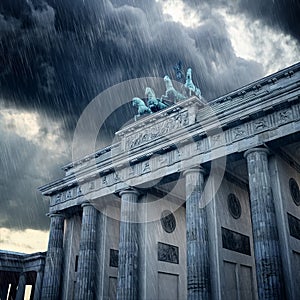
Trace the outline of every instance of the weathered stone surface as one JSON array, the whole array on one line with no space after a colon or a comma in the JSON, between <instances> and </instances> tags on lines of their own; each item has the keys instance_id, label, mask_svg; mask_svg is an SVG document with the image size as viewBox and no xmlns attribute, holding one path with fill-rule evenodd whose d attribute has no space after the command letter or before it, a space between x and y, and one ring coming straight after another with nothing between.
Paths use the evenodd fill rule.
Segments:
<instances>
[{"instance_id":1,"label":"weathered stone surface","mask_svg":"<svg viewBox=\"0 0 300 300\"><path fill-rule=\"evenodd\" d=\"M197 299L210 299L210 278L208 232L207 214L206 207L201 205L201 198L204 187L204 170L201 168L193 168L185 172L186 184L186 219L187 241L187 278L188 300Z\"/></svg>"},{"instance_id":2,"label":"weathered stone surface","mask_svg":"<svg viewBox=\"0 0 300 300\"><path fill-rule=\"evenodd\" d=\"M19 280L17 289L16 300L23 300L24 298L26 283L26 275L25 273L21 273L19 277Z\"/></svg>"},{"instance_id":3,"label":"weathered stone surface","mask_svg":"<svg viewBox=\"0 0 300 300\"><path fill-rule=\"evenodd\" d=\"M80 245L78 265L77 279L76 283L75 292L75 300L90 300L94 299L95 295L95 274L96 266L95 268L96 260L96 237L97 215L97 210L89 203L83 203L83 211L81 233Z\"/></svg>"},{"instance_id":4,"label":"weathered stone surface","mask_svg":"<svg viewBox=\"0 0 300 300\"><path fill-rule=\"evenodd\" d=\"M158 260L170 263L179 264L179 248L176 246L159 242L158 243Z\"/></svg>"},{"instance_id":5,"label":"weathered stone surface","mask_svg":"<svg viewBox=\"0 0 300 300\"><path fill-rule=\"evenodd\" d=\"M43 279L43 273L42 271L38 271L37 273L36 280L34 287L34 296L33 300L40 300L41 298L42 287Z\"/></svg>"},{"instance_id":6,"label":"weathered stone surface","mask_svg":"<svg viewBox=\"0 0 300 300\"><path fill-rule=\"evenodd\" d=\"M137 215L136 206L138 199L138 192L134 190L125 190L120 193L121 197L121 212L120 233L119 256L119 261L117 295L118 300L138 300L138 244Z\"/></svg>"},{"instance_id":7,"label":"weathered stone surface","mask_svg":"<svg viewBox=\"0 0 300 300\"><path fill-rule=\"evenodd\" d=\"M44 299L54 300L59 299L62 266L63 256L63 247L64 225L64 216L61 214L50 214L51 221L50 224L50 233L44 274L42 292L41 298Z\"/></svg>"},{"instance_id":8,"label":"weathered stone surface","mask_svg":"<svg viewBox=\"0 0 300 300\"><path fill-rule=\"evenodd\" d=\"M245 156L247 160L249 180L251 210L256 268L258 289L259 299L283 299L284 295L283 284L282 265L279 244L279 240L277 228L275 211L268 167L268 151L263 148L256 148L246 151Z\"/></svg>"},{"instance_id":9,"label":"weathered stone surface","mask_svg":"<svg viewBox=\"0 0 300 300\"><path fill-rule=\"evenodd\" d=\"M223 227L221 228L222 232L222 242L223 248L233 251L248 255L250 256L251 254L250 244L250 240L249 236L244 235L240 233L230 230L226 228Z\"/></svg>"}]
</instances>

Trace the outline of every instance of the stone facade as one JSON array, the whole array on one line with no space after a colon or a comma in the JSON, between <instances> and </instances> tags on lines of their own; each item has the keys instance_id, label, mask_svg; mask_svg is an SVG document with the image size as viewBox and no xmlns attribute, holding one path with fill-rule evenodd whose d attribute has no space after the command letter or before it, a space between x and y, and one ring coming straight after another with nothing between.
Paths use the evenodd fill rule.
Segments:
<instances>
[{"instance_id":1,"label":"stone facade","mask_svg":"<svg viewBox=\"0 0 300 300\"><path fill-rule=\"evenodd\" d=\"M31 290L30 299L37 300L41 299L42 289L42 285L45 263L46 253L25 254L7 251L0 251L0 299L14 299L21 300L24 298L25 290L26 285L31 286Z\"/></svg>"},{"instance_id":2,"label":"stone facade","mask_svg":"<svg viewBox=\"0 0 300 300\"><path fill-rule=\"evenodd\" d=\"M300 64L297 64L208 103L196 97L192 97L126 126L116 133L117 143L63 167L67 173L64 178L39 188L43 194L50 197L50 234L41 299L239 299L299 299L300 269L300 152Z\"/></svg>"}]
</instances>

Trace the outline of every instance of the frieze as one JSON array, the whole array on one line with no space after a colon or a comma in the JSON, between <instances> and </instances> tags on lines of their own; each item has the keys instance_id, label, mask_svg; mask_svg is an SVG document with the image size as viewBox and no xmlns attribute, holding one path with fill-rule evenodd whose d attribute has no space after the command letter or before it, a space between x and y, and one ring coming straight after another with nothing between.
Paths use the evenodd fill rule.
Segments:
<instances>
[{"instance_id":1,"label":"frieze","mask_svg":"<svg viewBox=\"0 0 300 300\"><path fill-rule=\"evenodd\" d=\"M293 105L292 108L293 111L293 115L295 119L299 119L300 117L300 104L295 104L297 105Z\"/></svg>"},{"instance_id":2,"label":"frieze","mask_svg":"<svg viewBox=\"0 0 300 300\"><path fill-rule=\"evenodd\" d=\"M167 154L170 154L168 155L169 159L169 165L170 165L179 161L180 161L181 157L181 153L178 149L174 149L176 150L171 151Z\"/></svg>"},{"instance_id":3,"label":"frieze","mask_svg":"<svg viewBox=\"0 0 300 300\"><path fill-rule=\"evenodd\" d=\"M94 181L90 181L89 184L89 190L94 190L95 188L95 182Z\"/></svg>"},{"instance_id":4,"label":"frieze","mask_svg":"<svg viewBox=\"0 0 300 300\"><path fill-rule=\"evenodd\" d=\"M81 186L78 186L76 192L76 196L78 197L83 195L82 191Z\"/></svg>"},{"instance_id":5,"label":"frieze","mask_svg":"<svg viewBox=\"0 0 300 300\"><path fill-rule=\"evenodd\" d=\"M143 162L142 165L142 174L144 174L150 172L151 172L150 165L149 161L145 161L147 162Z\"/></svg>"},{"instance_id":6,"label":"frieze","mask_svg":"<svg viewBox=\"0 0 300 300\"><path fill-rule=\"evenodd\" d=\"M247 126L246 124L242 124L244 125L237 126L232 129L231 130L232 135L231 137L233 141L241 139L248 136L248 131Z\"/></svg>"},{"instance_id":7,"label":"frieze","mask_svg":"<svg viewBox=\"0 0 300 300\"><path fill-rule=\"evenodd\" d=\"M270 127L270 123L268 118L267 117L263 117L257 120L253 121L253 129L254 133L258 133L263 131L269 128Z\"/></svg>"},{"instance_id":8,"label":"frieze","mask_svg":"<svg viewBox=\"0 0 300 300\"><path fill-rule=\"evenodd\" d=\"M198 141L197 140L196 146L196 150L199 152L207 152L209 148L208 145L208 139L206 138L204 138L202 139Z\"/></svg>"},{"instance_id":9,"label":"frieze","mask_svg":"<svg viewBox=\"0 0 300 300\"><path fill-rule=\"evenodd\" d=\"M57 194L53 195L51 202L52 207L56 205L81 196L84 194L97 191L100 196L102 195L101 189L113 186L121 182L127 178L133 179L145 175L145 180L151 180L150 174L161 168L183 161L188 162L190 158L212 151L219 145L223 145L225 136L227 145L231 146L226 148L229 154L239 149L245 145L236 145L235 142L244 139L246 143L250 142L253 137L263 131L276 129L279 125L287 124L299 120L300 114L299 104L295 103L292 108L286 108L279 111L272 111L267 115L256 120L252 120L238 125L235 127L227 129L224 132L209 136L205 136L202 129L195 130L195 137L201 135L201 139L197 141L192 141L186 144L181 144L178 141L179 148L172 149L165 147L163 151L152 154L151 149L147 149L147 153L151 153L147 159L139 162L139 157L135 157L135 162L125 161L121 163L124 165L115 172L112 165L109 168L110 173L93 178L81 178L82 182L80 191L76 186L72 192L65 192ZM279 137L283 133L274 131L272 138ZM145 153L141 153L141 158L146 158ZM139 178L137 182L141 183L144 179ZM181 124L186 124L182 117ZM260 144L265 139L259 139ZM270 137L266 134L266 141ZM202 158L206 161L209 157ZM253 140L253 146L257 141ZM64 189L71 187L63 186ZM106 189L105 194L110 190ZM186 135L182 138L186 140ZM98 168L97 175L100 172ZM134 184L134 179L131 183ZM168 146L166 143L164 146Z\"/></svg>"},{"instance_id":10,"label":"frieze","mask_svg":"<svg viewBox=\"0 0 300 300\"><path fill-rule=\"evenodd\" d=\"M72 189L71 189L67 191L66 194L66 200L68 200L72 198Z\"/></svg>"},{"instance_id":11,"label":"frieze","mask_svg":"<svg viewBox=\"0 0 300 300\"><path fill-rule=\"evenodd\" d=\"M62 194L60 193L56 195L55 198L55 204L60 203L62 199Z\"/></svg>"},{"instance_id":12,"label":"frieze","mask_svg":"<svg viewBox=\"0 0 300 300\"><path fill-rule=\"evenodd\" d=\"M211 148L215 148L223 145L224 143L225 145L225 138L224 133L219 133L214 135L213 135L209 137L210 147Z\"/></svg>"},{"instance_id":13,"label":"frieze","mask_svg":"<svg viewBox=\"0 0 300 300\"><path fill-rule=\"evenodd\" d=\"M126 138L125 149L129 150L151 141L154 139L161 137L164 137L171 132L189 125L189 116L188 111L180 111L173 115L168 117L159 123L144 129L141 131Z\"/></svg>"},{"instance_id":14,"label":"frieze","mask_svg":"<svg viewBox=\"0 0 300 300\"><path fill-rule=\"evenodd\" d=\"M289 122L292 121L293 117L293 114L291 109L287 109L285 110L279 111L277 114L277 121L279 125L284 124Z\"/></svg>"}]
</instances>

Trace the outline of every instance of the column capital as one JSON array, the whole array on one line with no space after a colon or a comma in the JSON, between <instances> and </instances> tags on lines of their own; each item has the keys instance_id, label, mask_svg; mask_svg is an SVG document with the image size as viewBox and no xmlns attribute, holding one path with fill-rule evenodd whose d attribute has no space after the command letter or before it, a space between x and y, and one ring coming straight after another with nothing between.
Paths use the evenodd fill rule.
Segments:
<instances>
[{"instance_id":1,"label":"column capital","mask_svg":"<svg viewBox=\"0 0 300 300\"><path fill-rule=\"evenodd\" d=\"M93 206L94 208L94 205L89 201L84 201L81 205L82 209L83 208L86 206Z\"/></svg>"},{"instance_id":2,"label":"column capital","mask_svg":"<svg viewBox=\"0 0 300 300\"><path fill-rule=\"evenodd\" d=\"M194 166L190 168L183 171L183 176L186 176L187 173L199 173L199 172L203 174L204 176L207 173L205 169L200 165L198 166Z\"/></svg>"},{"instance_id":3,"label":"column capital","mask_svg":"<svg viewBox=\"0 0 300 300\"><path fill-rule=\"evenodd\" d=\"M271 152L267 149L263 147L256 147L258 148L253 148L246 151L245 150L244 156L246 159L248 155L254 152L263 152L267 154L268 156L270 153Z\"/></svg>"},{"instance_id":4,"label":"column capital","mask_svg":"<svg viewBox=\"0 0 300 300\"><path fill-rule=\"evenodd\" d=\"M56 217L61 217L65 218L65 214L62 213L58 211L54 212L51 212L46 214L46 216L51 217L49 218Z\"/></svg>"},{"instance_id":5,"label":"column capital","mask_svg":"<svg viewBox=\"0 0 300 300\"><path fill-rule=\"evenodd\" d=\"M125 194L133 194L138 196L142 194L137 190L134 188L128 188L126 189L125 189L119 192L120 197L121 196Z\"/></svg>"}]
</instances>

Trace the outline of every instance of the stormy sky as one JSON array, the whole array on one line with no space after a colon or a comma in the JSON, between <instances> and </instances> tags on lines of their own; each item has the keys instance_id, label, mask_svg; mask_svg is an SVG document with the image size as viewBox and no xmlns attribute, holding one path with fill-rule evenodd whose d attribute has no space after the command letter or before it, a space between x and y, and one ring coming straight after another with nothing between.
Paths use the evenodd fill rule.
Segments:
<instances>
[{"instance_id":1,"label":"stormy sky","mask_svg":"<svg viewBox=\"0 0 300 300\"><path fill-rule=\"evenodd\" d=\"M107 88L129 79L152 76L161 77L167 74L176 80L173 66L180 60L183 64L183 68L192 67L194 81L200 87L205 98L210 100L294 63L299 60L300 25L299 27L300 3L296 0L206 0L147 0L143 1L133 0L1 0L0 5L0 211L0 248L6 247L9 241L8 234L27 230L47 230L50 222L46 216L48 202L37 192L37 187L64 175L59 167L71 160L71 141L76 122L87 104L96 96ZM110 121L108 131L113 132L118 125ZM21 240L19 248L30 250Z\"/></svg>"}]
</instances>

